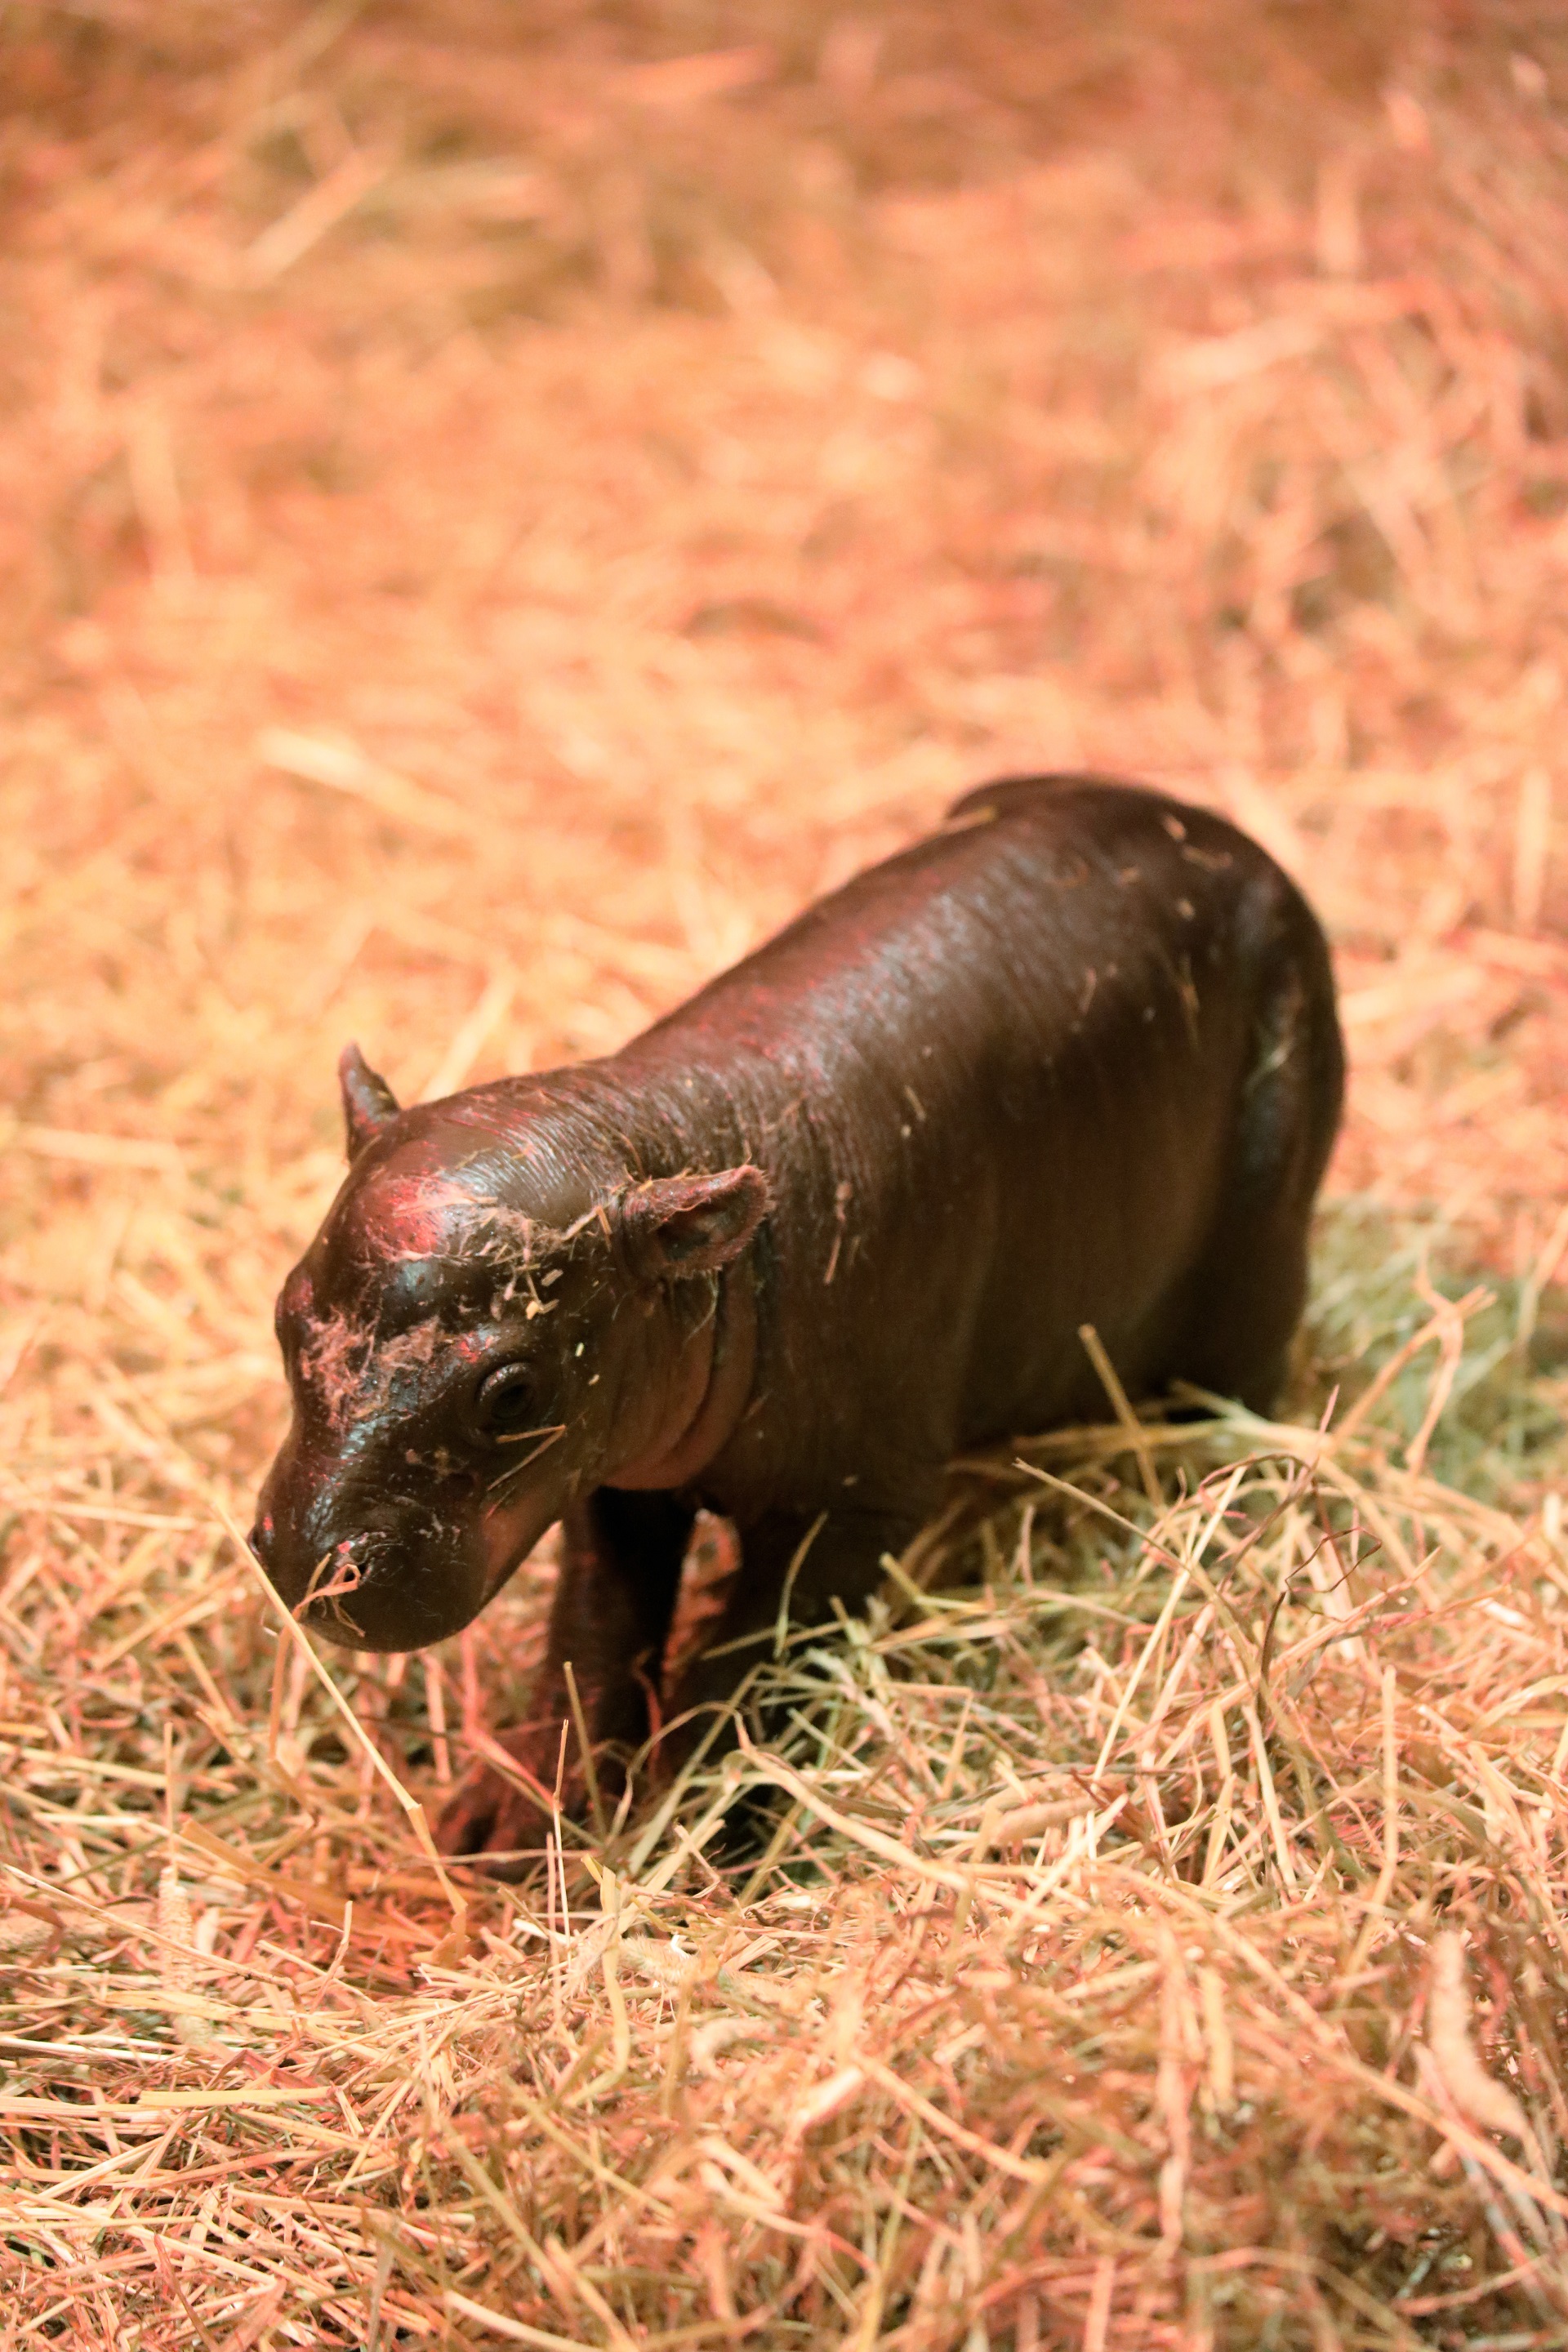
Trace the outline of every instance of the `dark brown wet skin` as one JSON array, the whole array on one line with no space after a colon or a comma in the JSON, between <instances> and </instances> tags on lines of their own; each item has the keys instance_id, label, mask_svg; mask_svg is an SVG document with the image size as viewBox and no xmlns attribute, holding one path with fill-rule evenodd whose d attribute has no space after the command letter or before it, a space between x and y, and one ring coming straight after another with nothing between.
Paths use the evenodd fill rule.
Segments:
<instances>
[{"instance_id":1,"label":"dark brown wet skin","mask_svg":"<svg viewBox=\"0 0 1568 2352\"><path fill-rule=\"evenodd\" d=\"M1309 1214L1340 1113L1343 1065L1325 942L1300 895L1258 847L1221 819L1152 793L1089 778L1000 782L959 803L945 831L859 877L612 1057L399 1112L374 1072L344 1057L353 1168L281 1310L297 1422L262 1494L258 1547L291 1604L329 1576L338 1595L310 1618L336 1638L391 1648L422 1645L466 1623L554 1518L564 1521L563 1567L531 1722L508 1738L528 1780L553 1785L571 1665L605 1781L646 1738L685 1545L699 1507L734 1521L742 1563L710 1642L674 1698L694 1730L746 1670L745 1639L771 1635L789 1566L810 1534L790 1595L803 1621L860 1606L930 1507L945 1462L963 1449L1101 1412L1105 1394L1079 1334L1093 1323L1130 1394L1154 1395L1178 1378L1265 1408L1275 1395L1303 1298ZM542 1821L533 1800L487 1768L462 1788L442 1827L450 1851L536 1846Z\"/></svg>"}]
</instances>

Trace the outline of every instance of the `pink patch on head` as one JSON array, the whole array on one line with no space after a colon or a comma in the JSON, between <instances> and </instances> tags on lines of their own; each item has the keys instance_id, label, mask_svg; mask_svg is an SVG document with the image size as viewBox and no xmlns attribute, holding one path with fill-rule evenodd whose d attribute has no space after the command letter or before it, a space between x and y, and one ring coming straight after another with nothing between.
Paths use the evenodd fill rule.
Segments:
<instances>
[{"instance_id":1,"label":"pink patch on head","mask_svg":"<svg viewBox=\"0 0 1568 2352\"><path fill-rule=\"evenodd\" d=\"M451 1247L455 1220L473 1218L477 1205L472 1192L448 1177L413 1176L403 1178L384 1171L360 1204L365 1239L376 1255L398 1261L441 1255Z\"/></svg>"}]
</instances>

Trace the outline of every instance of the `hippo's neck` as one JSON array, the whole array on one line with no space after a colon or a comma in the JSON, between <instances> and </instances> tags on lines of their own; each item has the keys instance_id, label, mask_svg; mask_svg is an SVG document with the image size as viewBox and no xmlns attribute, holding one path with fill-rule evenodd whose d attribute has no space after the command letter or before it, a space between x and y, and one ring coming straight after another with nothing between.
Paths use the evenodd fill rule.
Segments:
<instances>
[{"instance_id":1,"label":"hippo's neck","mask_svg":"<svg viewBox=\"0 0 1568 2352\"><path fill-rule=\"evenodd\" d=\"M670 1490L689 1484L718 1455L738 1425L750 1397L756 1351L756 1307L750 1272L743 1265L721 1275L716 1309L689 1345L705 1350L696 1386L699 1400L693 1412L677 1429L662 1431L652 1447L636 1460L613 1471L604 1483L618 1489Z\"/></svg>"}]
</instances>

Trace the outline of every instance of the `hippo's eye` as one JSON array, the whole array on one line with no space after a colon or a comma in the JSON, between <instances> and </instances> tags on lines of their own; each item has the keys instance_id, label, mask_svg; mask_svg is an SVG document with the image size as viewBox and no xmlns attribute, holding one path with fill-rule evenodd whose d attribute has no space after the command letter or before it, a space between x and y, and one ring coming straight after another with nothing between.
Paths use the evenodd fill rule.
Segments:
<instances>
[{"instance_id":1,"label":"hippo's eye","mask_svg":"<svg viewBox=\"0 0 1568 2352\"><path fill-rule=\"evenodd\" d=\"M518 1364L503 1364L489 1372L479 1386L475 1403L475 1417L480 1428L490 1436L500 1439L531 1432L534 1424L535 1402L533 1386L528 1371Z\"/></svg>"}]
</instances>

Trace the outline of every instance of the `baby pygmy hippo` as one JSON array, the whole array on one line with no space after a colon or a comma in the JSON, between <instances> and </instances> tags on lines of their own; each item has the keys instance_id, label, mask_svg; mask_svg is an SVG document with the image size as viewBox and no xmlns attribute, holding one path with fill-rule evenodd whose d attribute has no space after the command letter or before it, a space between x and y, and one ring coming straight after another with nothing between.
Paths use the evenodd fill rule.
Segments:
<instances>
[{"instance_id":1,"label":"baby pygmy hippo","mask_svg":"<svg viewBox=\"0 0 1568 2352\"><path fill-rule=\"evenodd\" d=\"M342 1062L351 1171L278 1306L295 1419L264 1486L252 1542L279 1591L312 1628L352 1646L409 1650L466 1626L552 1524L563 1522L563 1563L531 1720L506 1744L532 1780L553 1786L572 1676L603 1779L646 1742L685 1549L700 1507L733 1522L742 1557L728 1599L668 1712L700 1725L771 1640L785 1591L798 1622L861 1606L931 1507L945 1464L959 1452L1105 1412L1104 1391L1079 1333L1092 1323L1130 1394L1151 1397L1179 1378L1266 1409L1276 1395L1303 1299L1309 1214L1341 1112L1342 1055L1325 939L1298 889L1259 847L1220 817L1150 791L1077 775L998 781L960 800L942 831L860 875L609 1057L489 1084L405 1111L352 1046ZM487 1767L460 1790L442 1830L453 1852L537 1845L541 1815L517 1786Z\"/></svg>"}]
</instances>

